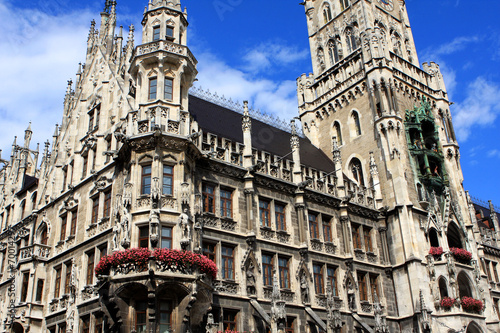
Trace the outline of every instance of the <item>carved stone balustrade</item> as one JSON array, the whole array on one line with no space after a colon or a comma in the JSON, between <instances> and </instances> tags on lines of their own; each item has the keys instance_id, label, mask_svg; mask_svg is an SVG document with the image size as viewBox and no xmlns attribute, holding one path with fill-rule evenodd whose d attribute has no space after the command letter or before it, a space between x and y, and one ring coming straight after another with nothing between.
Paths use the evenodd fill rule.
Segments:
<instances>
[{"instance_id":1,"label":"carved stone balustrade","mask_svg":"<svg viewBox=\"0 0 500 333\"><path fill-rule=\"evenodd\" d=\"M34 260L42 261L46 261L49 259L51 252L51 247L46 245L37 244L29 246L20 249L19 260L19 262L26 262Z\"/></svg>"}]
</instances>

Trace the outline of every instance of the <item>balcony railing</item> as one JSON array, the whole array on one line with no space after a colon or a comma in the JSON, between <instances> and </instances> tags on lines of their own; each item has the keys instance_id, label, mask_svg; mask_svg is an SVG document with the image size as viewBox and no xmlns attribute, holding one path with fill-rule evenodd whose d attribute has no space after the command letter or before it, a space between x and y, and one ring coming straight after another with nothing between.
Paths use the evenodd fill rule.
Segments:
<instances>
[{"instance_id":1,"label":"balcony railing","mask_svg":"<svg viewBox=\"0 0 500 333\"><path fill-rule=\"evenodd\" d=\"M24 262L33 260L37 260L46 261L50 256L51 251L51 247L46 245L37 244L29 246L20 249L19 260L20 262Z\"/></svg>"}]
</instances>

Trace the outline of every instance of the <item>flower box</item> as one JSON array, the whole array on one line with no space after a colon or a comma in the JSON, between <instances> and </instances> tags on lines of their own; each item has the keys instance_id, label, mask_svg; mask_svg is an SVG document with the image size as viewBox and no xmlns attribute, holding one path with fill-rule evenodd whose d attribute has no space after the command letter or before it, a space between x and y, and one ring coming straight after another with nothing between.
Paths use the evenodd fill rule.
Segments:
<instances>
[{"instance_id":1,"label":"flower box","mask_svg":"<svg viewBox=\"0 0 500 333\"><path fill-rule=\"evenodd\" d=\"M442 247L431 247L429 251L429 254L433 256L435 259L439 259L443 253L444 252Z\"/></svg>"},{"instance_id":2,"label":"flower box","mask_svg":"<svg viewBox=\"0 0 500 333\"><path fill-rule=\"evenodd\" d=\"M455 259L459 262L465 264L469 265L472 258L472 254L470 252L463 249L457 248L451 248L450 250Z\"/></svg>"},{"instance_id":3,"label":"flower box","mask_svg":"<svg viewBox=\"0 0 500 333\"><path fill-rule=\"evenodd\" d=\"M444 297L440 302L440 307L446 310L450 310L457 301L456 299L448 297Z\"/></svg>"},{"instance_id":4,"label":"flower box","mask_svg":"<svg viewBox=\"0 0 500 333\"><path fill-rule=\"evenodd\" d=\"M102 257L95 269L96 275L109 275L112 268L119 272L126 273L132 271L136 271L141 272L147 270L148 266L148 261L151 259L157 262L157 266L174 271L178 271L187 274L197 270L215 279L217 272L216 264L205 256L189 251L165 249L156 249L152 252L146 248L134 248L116 252L108 256Z\"/></svg>"},{"instance_id":5,"label":"flower box","mask_svg":"<svg viewBox=\"0 0 500 333\"><path fill-rule=\"evenodd\" d=\"M467 312L476 313L482 313L480 312L484 309L484 305L481 300L477 300L473 298L464 296L461 300L462 309Z\"/></svg>"}]
</instances>

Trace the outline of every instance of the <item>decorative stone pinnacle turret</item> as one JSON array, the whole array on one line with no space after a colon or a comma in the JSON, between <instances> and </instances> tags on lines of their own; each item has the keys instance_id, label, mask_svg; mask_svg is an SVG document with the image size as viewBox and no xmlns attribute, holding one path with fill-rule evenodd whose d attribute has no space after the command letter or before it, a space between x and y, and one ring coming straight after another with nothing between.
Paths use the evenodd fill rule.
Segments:
<instances>
[{"instance_id":1,"label":"decorative stone pinnacle turret","mask_svg":"<svg viewBox=\"0 0 500 333\"><path fill-rule=\"evenodd\" d=\"M342 162L340 150L338 144L337 137L332 137L332 146L333 160L336 164L337 163L341 164Z\"/></svg>"},{"instance_id":2,"label":"decorative stone pinnacle turret","mask_svg":"<svg viewBox=\"0 0 500 333\"><path fill-rule=\"evenodd\" d=\"M370 152L370 164L369 162L370 168L370 172L372 176L374 175L378 175L378 170L377 166L375 162L374 153L372 152Z\"/></svg>"},{"instance_id":3,"label":"decorative stone pinnacle turret","mask_svg":"<svg viewBox=\"0 0 500 333\"><path fill-rule=\"evenodd\" d=\"M490 218L491 216L492 224L496 230L499 222L495 211L494 206L491 200L489 200Z\"/></svg>"},{"instance_id":4,"label":"decorative stone pinnacle turret","mask_svg":"<svg viewBox=\"0 0 500 333\"><path fill-rule=\"evenodd\" d=\"M249 112L248 101L244 101L244 110L242 122L242 128L244 132L246 132L251 131L251 120Z\"/></svg>"},{"instance_id":5,"label":"decorative stone pinnacle turret","mask_svg":"<svg viewBox=\"0 0 500 333\"><path fill-rule=\"evenodd\" d=\"M298 149L300 144L296 126L295 124L295 120L293 118L291 121L291 133L292 135L290 141L292 150L294 150Z\"/></svg>"},{"instance_id":6,"label":"decorative stone pinnacle turret","mask_svg":"<svg viewBox=\"0 0 500 333\"><path fill-rule=\"evenodd\" d=\"M31 129L31 122L30 122L28 127L25 131L25 139L24 146L25 148L29 148L31 139L32 137L32 133L33 133Z\"/></svg>"}]
</instances>

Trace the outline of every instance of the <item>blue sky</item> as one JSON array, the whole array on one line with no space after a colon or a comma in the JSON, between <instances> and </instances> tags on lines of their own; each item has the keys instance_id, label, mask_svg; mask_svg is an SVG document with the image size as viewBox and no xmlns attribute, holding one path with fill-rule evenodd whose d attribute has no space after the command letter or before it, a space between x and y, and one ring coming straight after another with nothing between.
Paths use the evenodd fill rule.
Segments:
<instances>
[{"instance_id":1,"label":"blue sky","mask_svg":"<svg viewBox=\"0 0 500 333\"><path fill-rule=\"evenodd\" d=\"M453 105L452 112L461 150L461 160L465 179L464 186L475 197L485 200L491 199L500 207L500 116L500 22L497 17L500 12L500 0L467 1L461 0L406 0L420 62L434 61L440 64ZM304 8L296 1L202 0L183 0L182 5L188 7L190 25L189 46L199 61L198 86L236 100L248 99L255 108L288 120L296 115L295 79L303 73L309 73L311 69ZM55 125L61 121L63 99L67 80L75 77L78 63L84 61L89 24L92 19L98 20L105 1L43 0L18 1L0 0L0 109L0 147L3 151L3 158L8 156L14 135L22 138L29 121L33 121L34 143L50 139ZM140 41L139 25L147 0L118 0L118 20L128 33L128 24L136 24L136 42Z\"/></svg>"}]
</instances>

